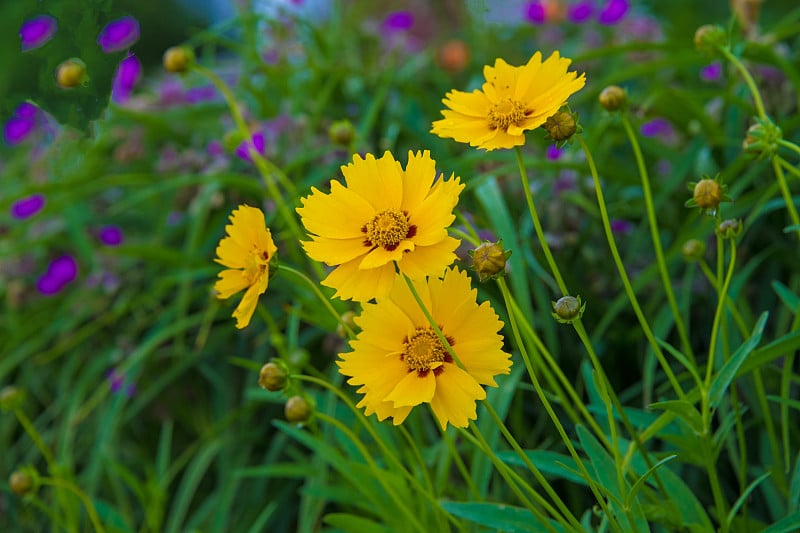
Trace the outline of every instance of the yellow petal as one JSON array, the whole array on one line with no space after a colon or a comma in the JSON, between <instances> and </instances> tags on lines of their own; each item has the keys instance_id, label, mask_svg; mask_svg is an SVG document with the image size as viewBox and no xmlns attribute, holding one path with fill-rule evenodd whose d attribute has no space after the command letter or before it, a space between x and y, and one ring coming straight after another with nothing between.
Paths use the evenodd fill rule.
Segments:
<instances>
[{"instance_id":1,"label":"yellow petal","mask_svg":"<svg viewBox=\"0 0 800 533\"><path fill-rule=\"evenodd\" d=\"M431 185L434 181L436 177L436 163L430 156L430 151L427 151L414 153L409 151L408 161L404 175L403 184L403 196L401 210L412 213L429 193L431 189Z\"/></svg>"},{"instance_id":2,"label":"yellow petal","mask_svg":"<svg viewBox=\"0 0 800 533\"><path fill-rule=\"evenodd\" d=\"M336 289L334 296L346 300L352 300L362 302L381 297L388 293L392 286L395 276L394 264L389 264L368 270L358 270L360 261L357 259L338 266L321 282L322 285Z\"/></svg>"},{"instance_id":3,"label":"yellow petal","mask_svg":"<svg viewBox=\"0 0 800 533\"><path fill-rule=\"evenodd\" d=\"M364 244L364 237L360 237L348 239L338 239L322 238L313 236L311 241L301 241L301 244L309 257L317 261L324 262L330 266L341 264L355 259L369 252L370 248Z\"/></svg>"},{"instance_id":4,"label":"yellow petal","mask_svg":"<svg viewBox=\"0 0 800 533\"><path fill-rule=\"evenodd\" d=\"M296 210L308 232L322 237L339 239L362 238L364 234L361 230L366 222L374 216L375 210L373 206L363 198L337 181L331 181L331 194L326 194L313 187L311 195L301 199L302 206Z\"/></svg>"},{"instance_id":5,"label":"yellow petal","mask_svg":"<svg viewBox=\"0 0 800 533\"><path fill-rule=\"evenodd\" d=\"M352 163L342 168L348 188L368 201L377 213L390 208L397 208L401 205L403 192L402 169L400 163L395 160L391 153L387 151L380 159L376 159L372 154L366 154L365 159L361 159L357 154Z\"/></svg>"},{"instance_id":6,"label":"yellow petal","mask_svg":"<svg viewBox=\"0 0 800 533\"><path fill-rule=\"evenodd\" d=\"M415 406L424 403L430 402L434 395L437 381L433 371L429 371L420 376L419 373L412 371L405 376L386 397L385 400L393 402L396 407L411 406Z\"/></svg>"},{"instance_id":7,"label":"yellow petal","mask_svg":"<svg viewBox=\"0 0 800 533\"><path fill-rule=\"evenodd\" d=\"M235 270L229 269L221 271L218 275L219 279L215 283L214 288L217 293L217 297L221 299L226 299L248 287L249 284L242 270Z\"/></svg>"},{"instance_id":8,"label":"yellow petal","mask_svg":"<svg viewBox=\"0 0 800 533\"><path fill-rule=\"evenodd\" d=\"M234 311L232 315L237 321L236 326L239 330L249 325L257 305L259 296L265 292L268 284L268 275L265 274L254 284L247 289L240 303Z\"/></svg>"},{"instance_id":9,"label":"yellow petal","mask_svg":"<svg viewBox=\"0 0 800 533\"><path fill-rule=\"evenodd\" d=\"M468 427L468 421L477 418L475 401L486 398L485 391L471 376L459 368L455 364L445 363L444 370L436 379L436 392L430 403L433 411L443 430L446 428L448 422L456 427Z\"/></svg>"}]
</instances>

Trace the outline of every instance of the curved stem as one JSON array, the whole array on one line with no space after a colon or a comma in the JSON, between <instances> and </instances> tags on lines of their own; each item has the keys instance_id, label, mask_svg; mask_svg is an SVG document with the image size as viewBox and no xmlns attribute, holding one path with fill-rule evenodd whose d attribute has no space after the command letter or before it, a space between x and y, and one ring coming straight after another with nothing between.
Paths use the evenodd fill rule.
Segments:
<instances>
[{"instance_id":1,"label":"curved stem","mask_svg":"<svg viewBox=\"0 0 800 533\"><path fill-rule=\"evenodd\" d=\"M590 151L582 137L578 135L576 137L585 154L594 183L594 188L607 240L621 280L642 329L662 368L676 393L680 399L684 399L684 393L661 349L641 309L619 253L611 228L600 180Z\"/></svg>"},{"instance_id":2,"label":"curved stem","mask_svg":"<svg viewBox=\"0 0 800 533\"><path fill-rule=\"evenodd\" d=\"M785 178L782 167L779 162L777 157L773 157L771 162L785 203L791 219L794 226L800 226L800 217L794 205L793 199ZM795 229L797 236L800 237L800 228Z\"/></svg>"},{"instance_id":3,"label":"curved stem","mask_svg":"<svg viewBox=\"0 0 800 533\"><path fill-rule=\"evenodd\" d=\"M518 145L515 149L516 157L522 182L522 187L528 208L539 243L542 249L549 267L563 296L569 294L565 283L551 252L549 245L545 237L532 195L520 147Z\"/></svg>"},{"instance_id":4,"label":"curved stem","mask_svg":"<svg viewBox=\"0 0 800 533\"><path fill-rule=\"evenodd\" d=\"M739 58L732 54L727 47L719 47L720 51L727 60L733 64L742 76L753 98L757 113L762 120L766 120L767 117L760 93L751 75Z\"/></svg>"},{"instance_id":5,"label":"curved stem","mask_svg":"<svg viewBox=\"0 0 800 533\"><path fill-rule=\"evenodd\" d=\"M49 469L52 473L56 465L54 457L51 451L45 444L36 428L21 409L14 409L14 412L18 420L28 435L37 447L41 453L48 465Z\"/></svg>"},{"instance_id":6,"label":"curved stem","mask_svg":"<svg viewBox=\"0 0 800 533\"><path fill-rule=\"evenodd\" d=\"M790 141L788 141L784 139L780 139L778 142L779 145L789 149L800 155L800 147L796 144Z\"/></svg>"},{"instance_id":7,"label":"curved stem","mask_svg":"<svg viewBox=\"0 0 800 533\"><path fill-rule=\"evenodd\" d=\"M282 271L290 273L304 281L312 290L322 303L323 305L341 326L351 339L355 338L355 334L346 322L342 318L341 314L333 307L328 298L326 298L319 288L318 284L313 281L302 272L291 267L278 263L277 271Z\"/></svg>"},{"instance_id":8,"label":"curved stem","mask_svg":"<svg viewBox=\"0 0 800 533\"><path fill-rule=\"evenodd\" d=\"M662 283L672 313L683 350L691 362L696 362L689 340L686 328L675 297L665 259L658 226L649 177L639 143L626 114L622 112L621 120L632 147L641 179L646 210L650 232L656 256L656 260Z\"/></svg>"},{"instance_id":9,"label":"curved stem","mask_svg":"<svg viewBox=\"0 0 800 533\"><path fill-rule=\"evenodd\" d=\"M105 530L93 504L86 494L78 487L72 483L56 478L41 477L39 480L41 484L65 489L71 492L80 499L84 506L91 522L95 530L100 533L104 533Z\"/></svg>"}]
</instances>

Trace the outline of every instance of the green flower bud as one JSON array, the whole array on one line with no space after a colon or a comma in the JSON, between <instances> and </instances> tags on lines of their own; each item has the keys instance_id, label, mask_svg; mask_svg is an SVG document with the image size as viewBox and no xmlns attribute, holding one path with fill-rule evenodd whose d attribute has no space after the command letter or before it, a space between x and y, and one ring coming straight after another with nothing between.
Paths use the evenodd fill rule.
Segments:
<instances>
[{"instance_id":1,"label":"green flower bud","mask_svg":"<svg viewBox=\"0 0 800 533\"><path fill-rule=\"evenodd\" d=\"M726 239L734 238L741 234L743 227L742 222L737 219L726 219L720 223L716 230L717 235L721 238Z\"/></svg>"},{"instance_id":2,"label":"green flower bud","mask_svg":"<svg viewBox=\"0 0 800 533\"><path fill-rule=\"evenodd\" d=\"M284 412L287 420L293 423L304 423L311 417L312 409L307 400L301 396L297 395L289 398L286 403Z\"/></svg>"},{"instance_id":3,"label":"green flower bud","mask_svg":"<svg viewBox=\"0 0 800 533\"><path fill-rule=\"evenodd\" d=\"M581 300L580 296L575 297L569 296L564 296L552 304L554 311L551 315L560 323L569 323L581 318L585 310L586 303Z\"/></svg>"},{"instance_id":4,"label":"green flower bud","mask_svg":"<svg viewBox=\"0 0 800 533\"><path fill-rule=\"evenodd\" d=\"M685 260L690 262L702 259L706 249L705 243L697 239L688 239L683 245L681 249L682 254Z\"/></svg>"},{"instance_id":5,"label":"green flower bud","mask_svg":"<svg viewBox=\"0 0 800 533\"><path fill-rule=\"evenodd\" d=\"M4 410L13 411L18 409L21 407L24 400L24 392L15 386L5 386L0 392L0 407Z\"/></svg>"},{"instance_id":6,"label":"green flower bud","mask_svg":"<svg viewBox=\"0 0 800 533\"><path fill-rule=\"evenodd\" d=\"M263 365L260 371L258 383L264 389L274 392L283 390L287 386L289 373L284 362L274 359L272 361Z\"/></svg>"},{"instance_id":7,"label":"green flower bud","mask_svg":"<svg viewBox=\"0 0 800 533\"><path fill-rule=\"evenodd\" d=\"M355 322L356 313L352 311L347 311L341 315L341 322L337 324L336 332L339 337L343 338L347 338L348 334L343 325L347 325L351 331L355 332L358 328Z\"/></svg>"},{"instance_id":8,"label":"green flower bud","mask_svg":"<svg viewBox=\"0 0 800 533\"><path fill-rule=\"evenodd\" d=\"M187 47L181 46L169 47L164 53L163 58L163 65L166 71L173 73L184 73L194 64L195 58L193 51Z\"/></svg>"},{"instance_id":9,"label":"green flower bud","mask_svg":"<svg viewBox=\"0 0 800 533\"><path fill-rule=\"evenodd\" d=\"M697 182L692 182L688 184L689 188L692 192L692 198L684 204L687 207L699 207L702 212L706 212L713 215L722 202L730 202L731 198L725 193L726 185L721 182L721 176L718 174L712 179L706 176Z\"/></svg>"},{"instance_id":10,"label":"green flower bud","mask_svg":"<svg viewBox=\"0 0 800 533\"><path fill-rule=\"evenodd\" d=\"M12 473L9 478L9 485L12 491L19 496L22 496L30 492L34 489L34 480L29 473L21 470L17 470Z\"/></svg>"},{"instance_id":11,"label":"green flower bud","mask_svg":"<svg viewBox=\"0 0 800 533\"><path fill-rule=\"evenodd\" d=\"M572 135L579 131L579 128L576 117L573 113L565 111L557 113L546 120L544 126L550 138L557 142L562 143L570 139Z\"/></svg>"},{"instance_id":12,"label":"green flower bud","mask_svg":"<svg viewBox=\"0 0 800 533\"><path fill-rule=\"evenodd\" d=\"M504 250L501 239L498 242L494 243L487 241L484 242L475 249L468 252L472 258L473 269L478 273L479 278L482 282L504 274L506 263L512 252Z\"/></svg>"},{"instance_id":13,"label":"green flower bud","mask_svg":"<svg viewBox=\"0 0 800 533\"><path fill-rule=\"evenodd\" d=\"M708 24L700 27L696 30L694 37L694 44L698 51L712 55L716 53L717 49L725 46L727 38L725 31L721 26Z\"/></svg>"},{"instance_id":14,"label":"green flower bud","mask_svg":"<svg viewBox=\"0 0 800 533\"><path fill-rule=\"evenodd\" d=\"M600 105L606 110L611 112L623 109L627 104L627 94L625 90L620 87L615 85L611 85L603 89L598 98Z\"/></svg>"},{"instance_id":15,"label":"green flower bud","mask_svg":"<svg viewBox=\"0 0 800 533\"><path fill-rule=\"evenodd\" d=\"M344 119L333 122L330 126L328 130L329 139L335 144L344 147L349 147L354 140L356 132L354 127L349 120Z\"/></svg>"},{"instance_id":16,"label":"green flower bud","mask_svg":"<svg viewBox=\"0 0 800 533\"><path fill-rule=\"evenodd\" d=\"M757 118L755 123L748 130L742 147L748 152L752 154L757 155L759 159L766 157L771 158L778 153L779 147L779 143L782 139L782 130L768 118L762 120Z\"/></svg>"},{"instance_id":17,"label":"green flower bud","mask_svg":"<svg viewBox=\"0 0 800 533\"><path fill-rule=\"evenodd\" d=\"M56 70L56 82L58 86L64 89L68 89L76 87L80 85L84 85L89 81L85 63L81 60L77 58L71 58L59 64Z\"/></svg>"}]
</instances>

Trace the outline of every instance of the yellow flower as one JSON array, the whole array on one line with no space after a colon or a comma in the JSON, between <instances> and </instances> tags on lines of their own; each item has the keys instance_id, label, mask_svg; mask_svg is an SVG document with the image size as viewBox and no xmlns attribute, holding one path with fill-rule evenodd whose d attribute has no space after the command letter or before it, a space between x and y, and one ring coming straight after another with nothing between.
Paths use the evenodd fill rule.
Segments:
<instances>
[{"instance_id":1,"label":"yellow flower","mask_svg":"<svg viewBox=\"0 0 800 533\"><path fill-rule=\"evenodd\" d=\"M320 283L337 290L335 297L357 301L365 301L383 296L390 290L395 278L395 264L413 280L429 275L438 276L456 259L455 251L460 241L447 235L447 228L455 218L452 212L463 186L459 178L437 179L435 164L428 151L410 153L405 171L388 151L379 159L368 153L365 160L356 154L352 163L341 168L347 185L331 180L329 195L312 187L312 194L302 199L303 206L297 210L312 240L301 243L312 259L337 267Z\"/></svg>"},{"instance_id":2,"label":"yellow flower","mask_svg":"<svg viewBox=\"0 0 800 533\"><path fill-rule=\"evenodd\" d=\"M582 88L585 83L585 75L567 71L572 60L560 57L557 50L543 63L541 52L536 52L526 65L518 67L508 65L503 59L497 58L493 67L488 65L484 67L485 82L480 90L475 90L471 93L454 90L449 92L442 101L449 109L442 111L443 119L434 122L431 132L443 138L451 138L486 150L503 149L525 144L524 132L539 127L565 104L569 96Z\"/></svg>"},{"instance_id":3,"label":"yellow flower","mask_svg":"<svg viewBox=\"0 0 800 533\"><path fill-rule=\"evenodd\" d=\"M216 249L217 257L215 261L228 268L219 273L219 278L214 287L219 299L226 299L243 290L247 289L241 301L231 316L237 319L236 327L240 329L248 325L255 310L259 296L266 291L269 279L269 264L277 251L269 230L266 226L263 212L259 209L246 205L241 205L229 216L231 224L226 226L227 236L222 239Z\"/></svg>"},{"instance_id":4,"label":"yellow flower","mask_svg":"<svg viewBox=\"0 0 800 533\"><path fill-rule=\"evenodd\" d=\"M468 421L476 418L476 400L483 400L487 395L481 385L497 386L493 376L510 372L510 356L502 351L503 339L497 332L504 326L488 303L476 304L477 291L472 288L466 272L451 268L446 270L443 279L434 278L413 283L423 302L455 353L463 368L455 361L430 325L402 277L397 275L388 297L366 304L356 322L363 330L350 343L352 352L342 354L337 362L341 375L350 376L349 385L362 385L358 392L364 395L358 406L365 407L365 415L376 413L380 421L392 416L394 425L402 423L414 406L428 402L443 430L449 423L457 427L467 427Z\"/></svg>"}]
</instances>

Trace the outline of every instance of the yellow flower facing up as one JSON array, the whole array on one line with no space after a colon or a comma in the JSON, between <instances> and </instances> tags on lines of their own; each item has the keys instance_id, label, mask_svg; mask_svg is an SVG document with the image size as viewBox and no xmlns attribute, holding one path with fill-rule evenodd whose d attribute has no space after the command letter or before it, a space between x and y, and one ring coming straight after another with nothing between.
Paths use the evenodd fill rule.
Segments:
<instances>
[{"instance_id":1,"label":"yellow flower facing up","mask_svg":"<svg viewBox=\"0 0 800 533\"><path fill-rule=\"evenodd\" d=\"M219 299L226 299L239 292L246 289L244 296L232 315L236 320L236 327L240 329L248 326L256 307L259 296L267 290L269 278L269 265L277 251L261 210L247 205L241 205L229 216L231 224L226 226L227 236L222 239L216 249L216 262L228 268L219 273L219 278L214 287Z\"/></svg>"},{"instance_id":2,"label":"yellow flower facing up","mask_svg":"<svg viewBox=\"0 0 800 533\"><path fill-rule=\"evenodd\" d=\"M350 344L352 352L341 354L337 363L341 374L350 377L348 384L361 386L357 391L364 395L358 405L365 408L365 415L376 413L380 421L392 416L394 425L402 423L414 406L428 402L443 430L449 423L457 427L466 427L476 416L476 401L487 397L482 385L497 386L493 376L510 373L511 362L509 354L502 351L503 339L497 332L504 326L487 301L478 306L476 301L477 291L472 288L466 272L451 268L446 270L443 279L434 278L412 282L416 290L463 367L458 365L427 320L401 275L396 277L388 297L364 304L362 314L354 320L363 329Z\"/></svg>"},{"instance_id":3,"label":"yellow flower facing up","mask_svg":"<svg viewBox=\"0 0 800 533\"><path fill-rule=\"evenodd\" d=\"M537 128L567 103L567 98L585 85L585 74L578 75L576 71L568 72L571 59L561 57L557 51L543 62L541 52L536 52L525 66L514 67L498 57L493 66L485 65L484 70L485 82L480 89L470 93L454 90L449 92L442 101L449 109L442 111L443 119L434 122L431 132L443 138L452 138L489 151L500 148L510 148L525 144L525 131Z\"/></svg>"},{"instance_id":4,"label":"yellow flower facing up","mask_svg":"<svg viewBox=\"0 0 800 533\"><path fill-rule=\"evenodd\" d=\"M355 155L352 163L342 168L346 186L335 180L331 181L329 195L312 187L312 194L302 199L302 207L296 209L312 239L301 244L312 259L337 267L320 283L336 289L335 297L363 302L386 295L395 280L395 265L412 279L419 279L429 275L438 277L456 258L455 252L460 240L448 236L447 229L454 219L453 210L464 187L459 178L438 179L434 161L428 152L410 152L406 170L388 151L378 160L370 153L365 158Z\"/></svg>"}]
</instances>

